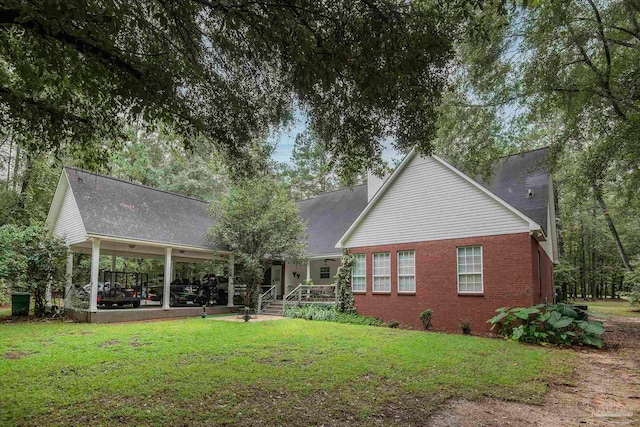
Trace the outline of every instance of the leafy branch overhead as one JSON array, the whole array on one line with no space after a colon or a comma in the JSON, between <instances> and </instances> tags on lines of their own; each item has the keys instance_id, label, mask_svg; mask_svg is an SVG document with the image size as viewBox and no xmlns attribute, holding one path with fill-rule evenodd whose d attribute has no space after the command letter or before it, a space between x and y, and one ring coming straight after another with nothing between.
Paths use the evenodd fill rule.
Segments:
<instances>
[{"instance_id":1,"label":"leafy branch overhead","mask_svg":"<svg viewBox=\"0 0 640 427\"><path fill-rule=\"evenodd\" d=\"M393 136L399 148L406 149L417 143L422 151L429 152L435 129L435 109L447 78L447 65L451 56L452 40L465 16L466 2L445 5L395 0L285 1L260 2L195 0L180 2L149 0L134 2L88 2L77 0L58 2L9 0L0 5L0 101L3 126L19 135L38 136L39 144L51 149L70 139L86 144L119 131L123 120L143 119L146 123L167 122L188 141L201 136L239 166L251 143L290 118L295 104L305 110L314 128L327 145L341 173L350 176L381 159L381 141Z\"/></svg>"}]
</instances>

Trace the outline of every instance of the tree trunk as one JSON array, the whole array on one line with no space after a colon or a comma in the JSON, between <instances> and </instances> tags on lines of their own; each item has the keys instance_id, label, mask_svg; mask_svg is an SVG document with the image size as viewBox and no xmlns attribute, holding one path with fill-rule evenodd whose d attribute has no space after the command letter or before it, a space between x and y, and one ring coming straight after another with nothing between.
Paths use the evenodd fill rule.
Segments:
<instances>
[{"instance_id":1,"label":"tree trunk","mask_svg":"<svg viewBox=\"0 0 640 427\"><path fill-rule=\"evenodd\" d=\"M9 191L9 185L11 178L10 171L11 173L11 166L13 151L13 140L9 140L9 152L7 164L7 172L5 186L5 191Z\"/></svg>"},{"instance_id":2,"label":"tree trunk","mask_svg":"<svg viewBox=\"0 0 640 427\"><path fill-rule=\"evenodd\" d=\"M19 144L16 144L16 151L13 169L13 178L12 182L13 192L17 191L17 187L19 168L20 161L21 149Z\"/></svg>"},{"instance_id":3,"label":"tree trunk","mask_svg":"<svg viewBox=\"0 0 640 427\"><path fill-rule=\"evenodd\" d=\"M34 165L32 154L28 152L26 158L25 169L22 181L19 195L14 214L14 218L22 220L26 219L25 214L25 207L27 192L29 186L32 173Z\"/></svg>"},{"instance_id":4,"label":"tree trunk","mask_svg":"<svg viewBox=\"0 0 640 427\"><path fill-rule=\"evenodd\" d=\"M624 266L627 271L631 271L633 270L630 264L624 248L618 234L612 219L607 209L606 205L600 192L595 184L592 187L594 194L604 216L612 236L616 244L617 249L622 261Z\"/></svg>"},{"instance_id":5,"label":"tree trunk","mask_svg":"<svg viewBox=\"0 0 640 427\"><path fill-rule=\"evenodd\" d=\"M582 219L580 221L581 233L580 242L581 240L580 250L581 254L580 277L581 295L583 299L586 299L586 257L585 248L584 231L584 227Z\"/></svg>"}]
</instances>

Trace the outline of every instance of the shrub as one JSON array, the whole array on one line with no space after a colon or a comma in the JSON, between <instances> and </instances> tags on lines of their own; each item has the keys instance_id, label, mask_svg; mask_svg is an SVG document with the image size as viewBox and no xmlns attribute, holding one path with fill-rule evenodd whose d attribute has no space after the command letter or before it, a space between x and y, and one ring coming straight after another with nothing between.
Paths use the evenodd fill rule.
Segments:
<instances>
[{"instance_id":1,"label":"shrub","mask_svg":"<svg viewBox=\"0 0 640 427\"><path fill-rule=\"evenodd\" d=\"M330 321L340 323L344 323L360 325L380 326L384 324L384 322L377 318L348 313L339 313L336 308L332 306L326 306L315 304L308 304L303 306L287 308L284 312L284 317L299 318L309 320Z\"/></svg>"},{"instance_id":2,"label":"shrub","mask_svg":"<svg viewBox=\"0 0 640 427\"><path fill-rule=\"evenodd\" d=\"M640 305L640 256L631 262L634 269L631 271L625 272L624 279L625 285L629 291L624 294L629 300L632 306Z\"/></svg>"},{"instance_id":3,"label":"shrub","mask_svg":"<svg viewBox=\"0 0 640 427\"><path fill-rule=\"evenodd\" d=\"M571 307L564 304L539 304L532 307L511 309L506 307L497 309L498 314L489 320L493 330L507 338L530 343L547 343L557 345L586 345L600 348L605 344L600 336L605 332L602 322L580 320L580 314Z\"/></svg>"},{"instance_id":4,"label":"shrub","mask_svg":"<svg viewBox=\"0 0 640 427\"><path fill-rule=\"evenodd\" d=\"M401 325L400 324L398 321L394 320L390 320L387 325L390 328L397 328Z\"/></svg>"},{"instance_id":5,"label":"shrub","mask_svg":"<svg viewBox=\"0 0 640 427\"><path fill-rule=\"evenodd\" d=\"M468 335L472 334L471 333L471 321L468 319L462 319L460 324L459 326L463 334Z\"/></svg>"},{"instance_id":6,"label":"shrub","mask_svg":"<svg viewBox=\"0 0 640 427\"><path fill-rule=\"evenodd\" d=\"M46 313L46 302L45 297L47 285L50 284L52 292L63 291L66 278L65 270L67 250L63 240L52 235L45 225L38 224L30 226L22 227L7 225L0 227L0 279L4 279L10 284L12 289L29 292L33 295L35 316L43 317Z\"/></svg>"},{"instance_id":7,"label":"shrub","mask_svg":"<svg viewBox=\"0 0 640 427\"><path fill-rule=\"evenodd\" d=\"M4 306L9 305L11 301L10 294L10 290L5 280L0 278L0 306Z\"/></svg>"},{"instance_id":8,"label":"shrub","mask_svg":"<svg viewBox=\"0 0 640 427\"><path fill-rule=\"evenodd\" d=\"M351 287L351 281L352 269L355 262L355 257L349 254L348 250L345 250L341 259L341 264L334 278L338 293L337 298L337 309L340 313L357 314L355 306L355 301Z\"/></svg>"},{"instance_id":9,"label":"shrub","mask_svg":"<svg viewBox=\"0 0 640 427\"><path fill-rule=\"evenodd\" d=\"M425 330L430 330L432 327L432 322L431 322L433 311L430 309L425 309L420 315L420 320Z\"/></svg>"}]
</instances>

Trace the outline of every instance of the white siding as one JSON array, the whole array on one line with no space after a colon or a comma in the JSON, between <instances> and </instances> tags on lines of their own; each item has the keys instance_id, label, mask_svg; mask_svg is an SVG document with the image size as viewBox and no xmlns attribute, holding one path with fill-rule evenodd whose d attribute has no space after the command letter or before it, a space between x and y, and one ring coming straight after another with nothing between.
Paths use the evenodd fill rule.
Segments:
<instances>
[{"instance_id":1,"label":"white siding","mask_svg":"<svg viewBox=\"0 0 640 427\"><path fill-rule=\"evenodd\" d=\"M384 183L388 177L388 175L381 178L371 173L371 171L368 171L367 182L367 190L368 202L374 197L376 193Z\"/></svg>"},{"instance_id":2,"label":"white siding","mask_svg":"<svg viewBox=\"0 0 640 427\"><path fill-rule=\"evenodd\" d=\"M423 158L416 155L390 185L345 242L345 247L353 247L480 236L529 232L529 223L433 158Z\"/></svg>"},{"instance_id":3,"label":"white siding","mask_svg":"<svg viewBox=\"0 0 640 427\"><path fill-rule=\"evenodd\" d=\"M82 242L86 240L86 231L76 202L72 192L67 184L67 187L61 207L56 220L55 219L54 235L65 238L67 245L70 245Z\"/></svg>"}]
</instances>

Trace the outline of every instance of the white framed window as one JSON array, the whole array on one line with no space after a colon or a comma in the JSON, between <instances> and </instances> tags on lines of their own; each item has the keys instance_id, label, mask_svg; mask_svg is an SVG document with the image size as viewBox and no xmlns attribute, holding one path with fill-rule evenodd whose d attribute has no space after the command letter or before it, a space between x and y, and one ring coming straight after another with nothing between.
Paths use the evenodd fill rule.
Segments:
<instances>
[{"instance_id":1,"label":"white framed window","mask_svg":"<svg viewBox=\"0 0 640 427\"><path fill-rule=\"evenodd\" d=\"M397 253L398 279L398 293L413 293L416 291L415 280L415 253L412 249L411 251L400 251Z\"/></svg>"},{"instance_id":2,"label":"white framed window","mask_svg":"<svg viewBox=\"0 0 640 427\"><path fill-rule=\"evenodd\" d=\"M391 292L391 279L390 252L385 253L374 253L372 257L373 259L373 292Z\"/></svg>"},{"instance_id":3,"label":"white framed window","mask_svg":"<svg viewBox=\"0 0 640 427\"><path fill-rule=\"evenodd\" d=\"M352 269L352 292L366 292L366 258L365 254L354 254L355 262Z\"/></svg>"},{"instance_id":4,"label":"white framed window","mask_svg":"<svg viewBox=\"0 0 640 427\"><path fill-rule=\"evenodd\" d=\"M320 269L320 278L322 279L326 279L330 278L330 267L328 266L321 266Z\"/></svg>"},{"instance_id":5,"label":"white framed window","mask_svg":"<svg viewBox=\"0 0 640 427\"><path fill-rule=\"evenodd\" d=\"M459 293L482 293L483 289L482 246L471 246L467 247L457 247L457 262L458 290Z\"/></svg>"}]
</instances>

